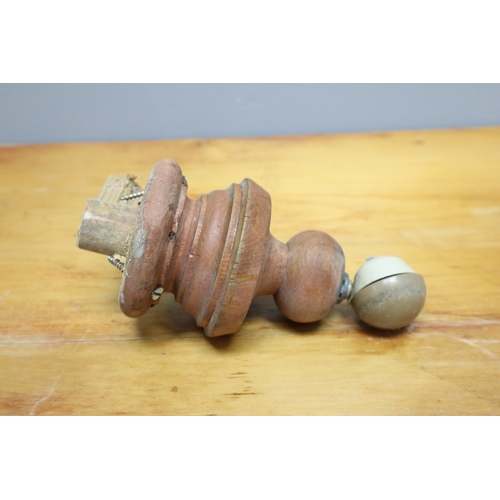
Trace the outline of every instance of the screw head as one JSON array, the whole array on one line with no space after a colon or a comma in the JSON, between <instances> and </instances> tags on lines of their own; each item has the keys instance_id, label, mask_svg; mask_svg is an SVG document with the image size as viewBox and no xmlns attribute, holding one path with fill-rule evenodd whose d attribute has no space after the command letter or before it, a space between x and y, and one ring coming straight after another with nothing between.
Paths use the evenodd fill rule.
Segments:
<instances>
[{"instance_id":1,"label":"screw head","mask_svg":"<svg viewBox=\"0 0 500 500\"><path fill-rule=\"evenodd\" d=\"M164 288L161 286L157 286L153 292L152 291L151 297L154 301L158 300L160 298L164 291Z\"/></svg>"}]
</instances>

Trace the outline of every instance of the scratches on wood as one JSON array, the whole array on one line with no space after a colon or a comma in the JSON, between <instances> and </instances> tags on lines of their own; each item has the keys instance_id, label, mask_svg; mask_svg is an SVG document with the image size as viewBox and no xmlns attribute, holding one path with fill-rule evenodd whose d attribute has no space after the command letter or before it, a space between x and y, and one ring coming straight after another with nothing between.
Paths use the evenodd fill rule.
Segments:
<instances>
[{"instance_id":1,"label":"scratches on wood","mask_svg":"<svg viewBox=\"0 0 500 500\"><path fill-rule=\"evenodd\" d=\"M479 345L477 345L476 341L469 339L464 338L452 337L454 340L458 341L475 348L482 352L489 357L494 359L498 359L498 356L497 356L492 352Z\"/></svg>"}]
</instances>

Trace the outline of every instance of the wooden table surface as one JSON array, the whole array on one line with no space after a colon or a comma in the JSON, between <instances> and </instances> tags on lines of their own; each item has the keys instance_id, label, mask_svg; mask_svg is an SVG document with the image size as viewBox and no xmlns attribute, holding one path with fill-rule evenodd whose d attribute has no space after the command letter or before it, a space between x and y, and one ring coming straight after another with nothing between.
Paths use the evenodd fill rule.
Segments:
<instances>
[{"instance_id":1,"label":"wooden table surface","mask_svg":"<svg viewBox=\"0 0 500 500\"><path fill-rule=\"evenodd\" d=\"M1 182L0 227L0 415L126 415L132 414L193 415L500 415L500 127L477 129L245 139L186 140L0 147ZM134 173L143 184L154 162L167 156L177 160L189 181L189 194L192 198L250 177L271 193L273 204L271 232L283 242L302 230L315 229L328 232L343 246L351 278L367 256L391 254L401 257L426 278L428 297L423 312L412 326L397 334L387 334L361 325L348 305L337 306L324 321L309 325L295 324L282 317L270 297L256 298L239 333L209 340L171 296L163 296L160 305L136 321L123 316L116 302L121 275L103 256L79 250L74 241L87 199L96 197L105 179L112 173Z\"/></svg>"}]
</instances>

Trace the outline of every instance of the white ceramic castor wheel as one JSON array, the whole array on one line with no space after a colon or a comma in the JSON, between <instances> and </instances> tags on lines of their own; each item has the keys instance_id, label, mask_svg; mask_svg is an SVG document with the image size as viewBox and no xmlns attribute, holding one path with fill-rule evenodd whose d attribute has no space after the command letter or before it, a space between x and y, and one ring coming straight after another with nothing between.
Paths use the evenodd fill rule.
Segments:
<instances>
[{"instance_id":1,"label":"white ceramic castor wheel","mask_svg":"<svg viewBox=\"0 0 500 500\"><path fill-rule=\"evenodd\" d=\"M426 295L426 287L423 277L415 271L402 260L396 257L388 256L383 256L369 259L359 270L355 276L349 300L354 310L362 321L376 328L388 330L396 330L407 326L414 321L424 306Z\"/></svg>"}]
</instances>

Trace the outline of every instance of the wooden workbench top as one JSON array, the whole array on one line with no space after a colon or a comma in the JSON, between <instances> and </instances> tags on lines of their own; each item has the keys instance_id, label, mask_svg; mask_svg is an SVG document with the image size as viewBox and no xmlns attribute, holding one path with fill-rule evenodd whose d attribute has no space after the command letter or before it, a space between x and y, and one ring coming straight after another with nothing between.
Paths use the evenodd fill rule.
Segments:
<instances>
[{"instance_id":1,"label":"wooden workbench top","mask_svg":"<svg viewBox=\"0 0 500 500\"><path fill-rule=\"evenodd\" d=\"M41 414L290 415L344 414L409 415L500 415L500 128L476 129L249 139L191 140L0 147L1 182L0 225L0 414L15 415ZM121 274L102 257L76 248L75 237L87 199L95 197L111 173L133 173L143 185L154 162L167 156L177 160L188 180L191 198L251 177L273 196L272 233L283 242L302 230L317 229L330 233L343 246L351 278L367 256L392 254L401 257L426 278L428 296L424 310L412 327L392 336L361 325L348 305L337 306L325 320L308 326L285 320L269 297L256 298L239 333L209 341L171 296L163 296L160 305L136 321L123 316L116 302Z\"/></svg>"}]
</instances>

